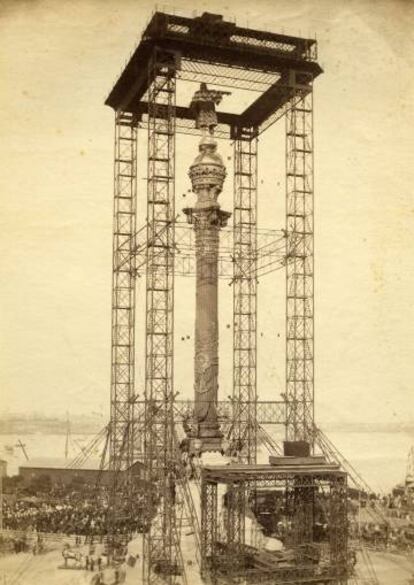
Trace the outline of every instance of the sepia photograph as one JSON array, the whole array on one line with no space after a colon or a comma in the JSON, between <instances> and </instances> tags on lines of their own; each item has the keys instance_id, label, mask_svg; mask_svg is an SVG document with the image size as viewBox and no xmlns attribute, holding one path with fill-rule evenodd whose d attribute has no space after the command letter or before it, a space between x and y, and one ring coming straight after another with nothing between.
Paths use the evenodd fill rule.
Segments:
<instances>
[{"instance_id":1,"label":"sepia photograph","mask_svg":"<svg viewBox=\"0 0 414 585\"><path fill-rule=\"evenodd\" d=\"M176 0L164 5L151 0L0 0L0 365L0 585L414 585L414 2L409 0Z\"/></svg>"}]
</instances>

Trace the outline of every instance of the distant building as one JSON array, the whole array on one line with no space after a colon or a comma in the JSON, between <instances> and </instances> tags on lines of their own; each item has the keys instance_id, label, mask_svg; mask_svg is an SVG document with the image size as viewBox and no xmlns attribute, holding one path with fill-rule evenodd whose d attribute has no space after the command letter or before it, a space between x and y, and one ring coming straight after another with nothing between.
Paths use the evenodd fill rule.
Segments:
<instances>
[{"instance_id":1,"label":"distant building","mask_svg":"<svg viewBox=\"0 0 414 585\"><path fill-rule=\"evenodd\" d=\"M84 462L80 465L76 467L71 467L71 462L62 458L36 458L28 461L20 465L19 470L19 474L26 485L46 476L50 478L51 483L62 483L66 486L77 482L84 483L96 483L101 472L101 483L105 485L110 483L112 472L106 469L100 471L100 461L91 459ZM143 476L143 464L140 462L136 462L133 467L133 472L140 480Z\"/></svg>"},{"instance_id":2,"label":"distant building","mask_svg":"<svg viewBox=\"0 0 414 585\"><path fill-rule=\"evenodd\" d=\"M7 475L7 461L2 459L0 459L0 477L6 477Z\"/></svg>"}]
</instances>

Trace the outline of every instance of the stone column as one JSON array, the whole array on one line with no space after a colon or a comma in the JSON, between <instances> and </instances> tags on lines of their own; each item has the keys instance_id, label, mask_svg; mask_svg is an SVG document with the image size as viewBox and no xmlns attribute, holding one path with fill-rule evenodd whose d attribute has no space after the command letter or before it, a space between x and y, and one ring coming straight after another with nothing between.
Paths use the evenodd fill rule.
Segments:
<instances>
[{"instance_id":1,"label":"stone column","mask_svg":"<svg viewBox=\"0 0 414 585\"><path fill-rule=\"evenodd\" d=\"M203 85L193 98L192 107L197 113L197 124L204 132L199 147L199 154L190 168L189 173L197 200L194 207L184 209L188 222L194 225L196 245L196 305L195 328L194 385L195 404L193 420L190 427L189 436L194 446L197 440L199 449L195 447L192 450L209 451L220 450L222 436L217 416L218 384L218 370L219 366L218 349L218 270L219 232L221 227L226 225L231 213L221 210L217 198L222 189L226 171L220 155L216 153L217 145L213 135L216 122L214 106L220 96L217 92L211 92Z\"/></svg>"},{"instance_id":2,"label":"stone column","mask_svg":"<svg viewBox=\"0 0 414 585\"><path fill-rule=\"evenodd\" d=\"M212 208L203 210L194 210L193 215L196 243L196 301L195 334L194 379L195 402L193 435L203 441L202 450L212 450L220 448L222 435L217 418L218 378L219 359L218 354L218 267L219 233L220 227L227 218L227 214L218 208Z\"/></svg>"}]
</instances>

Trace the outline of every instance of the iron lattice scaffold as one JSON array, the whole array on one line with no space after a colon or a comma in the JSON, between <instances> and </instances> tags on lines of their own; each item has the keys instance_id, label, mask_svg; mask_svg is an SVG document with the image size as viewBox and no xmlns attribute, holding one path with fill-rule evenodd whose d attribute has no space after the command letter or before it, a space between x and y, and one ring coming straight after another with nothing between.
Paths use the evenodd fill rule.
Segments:
<instances>
[{"instance_id":1,"label":"iron lattice scaffold","mask_svg":"<svg viewBox=\"0 0 414 585\"><path fill-rule=\"evenodd\" d=\"M257 150L258 142L256 129L241 129L234 141L234 198L233 221L233 410L233 438L240 460L249 463L255 463L257 458L257 399L256 376L257 328Z\"/></svg>"},{"instance_id":2,"label":"iron lattice scaffold","mask_svg":"<svg viewBox=\"0 0 414 585\"><path fill-rule=\"evenodd\" d=\"M304 96L299 101L295 98L286 114L286 410L286 439L293 441L306 441L313 445L314 437L314 245L313 190L313 95L310 84Z\"/></svg>"},{"instance_id":3,"label":"iron lattice scaffold","mask_svg":"<svg viewBox=\"0 0 414 585\"><path fill-rule=\"evenodd\" d=\"M114 206L113 225L113 268L112 291L112 342L110 434L110 447L109 468L123 470L130 468L135 459L133 435L134 437L135 367L135 308L136 294L134 249L136 229L137 163L137 121L133 114L126 112L117 112L115 118Z\"/></svg>"},{"instance_id":4,"label":"iron lattice scaffold","mask_svg":"<svg viewBox=\"0 0 414 585\"><path fill-rule=\"evenodd\" d=\"M144 535L144 583L158 582L160 572L169 583L179 568L179 543L176 529L175 500L175 467L173 362L173 346L175 205L174 181L175 165L175 99L176 87L174 54L154 50L149 66L148 116L147 260L146 265L146 339L144 456L145 476L148 486L154 486L148 501L149 529Z\"/></svg>"},{"instance_id":5,"label":"iron lattice scaffold","mask_svg":"<svg viewBox=\"0 0 414 585\"><path fill-rule=\"evenodd\" d=\"M194 81L249 91L253 99L242 113L217 111L216 137L234 141L234 190L232 255L233 271L233 384L232 405L220 407L221 412L230 412L230 446L236 450L239 461L252 465L256 463L258 420L268 420L270 412L286 425L288 439L312 441L313 421L313 268L312 83L322 71L316 61L316 41L238 27L217 15L207 14L193 19L156 12L144 32L143 37L106 101L117 113L118 142L122 147L120 121L125 119L133 147L124 155L116 148L115 171L130 196L124 194L115 186L113 331L113 361L111 409L111 464L114 469L126 468L135 461L143 433L146 506L148 531L144 533L144 583L182 581L184 568L181 556L176 491L183 481L182 470L177 464L175 422L182 420L181 411L188 408L175 401L173 366L173 327L176 219L174 197L175 138L177 133L197 134L192 108L176 104L176 86L178 82ZM268 254L257 247L257 137L285 114L287 118L286 145L286 248L283 263L286 267L286 387L284 408L277 402L262 405L257 399L256 377L257 325L257 276L281 267L280 258L262 262ZM143 265L146 273L146 337L144 402L137 403L134 388L134 340L135 276ZM138 245L139 233L135 232L136 136L138 127L148 129L148 174L146 236L143 245ZM227 494L228 509L225 513L228 546L242 558L247 486L237 480ZM201 505L203 514L214 518L214 497L207 494ZM203 520L201 546L202 554L215 543L206 539ZM257 477L250 480L249 490L255 492ZM139 254L146 256L138 269ZM209 524L212 534L219 528Z\"/></svg>"},{"instance_id":6,"label":"iron lattice scaffold","mask_svg":"<svg viewBox=\"0 0 414 585\"><path fill-rule=\"evenodd\" d=\"M243 578L252 583L260 583L280 585L314 583L346 585L349 560L347 546L347 476L334 464L309 462L300 464L280 462L276 465L251 465L207 466L202 470L201 493L202 527L202 572L212 576L213 582L232 582ZM277 537L285 546L278 554L246 544L246 510L261 492L274 495L274 505L285 527Z\"/></svg>"}]
</instances>

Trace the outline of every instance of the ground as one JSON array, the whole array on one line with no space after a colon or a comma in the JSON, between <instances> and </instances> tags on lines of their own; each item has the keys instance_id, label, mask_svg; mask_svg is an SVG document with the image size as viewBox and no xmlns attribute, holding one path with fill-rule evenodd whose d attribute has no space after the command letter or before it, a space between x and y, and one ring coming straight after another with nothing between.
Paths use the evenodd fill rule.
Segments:
<instances>
[{"instance_id":1,"label":"ground","mask_svg":"<svg viewBox=\"0 0 414 585\"><path fill-rule=\"evenodd\" d=\"M406 555L401 555L393 553L383 552L372 552L370 555L371 560L381 585L407 585L411 576L414 575L414 554Z\"/></svg>"},{"instance_id":2,"label":"ground","mask_svg":"<svg viewBox=\"0 0 414 585\"><path fill-rule=\"evenodd\" d=\"M52 551L45 554L35 556L31 553L27 553L11 554L0 558L0 575L3 580L4 585L87 585L90 580L90 575L85 571L63 570L58 568L58 565L62 563L62 558L61 551Z\"/></svg>"},{"instance_id":3,"label":"ground","mask_svg":"<svg viewBox=\"0 0 414 585\"><path fill-rule=\"evenodd\" d=\"M61 550L55 550L44 554L34 556L30 553L9 554L0 558L0 582L5 585L90 585L93 573L83 570L66 570L57 568L62 564ZM378 577L380 585L407 585L409 579L414 572L414 555L398 555L394 553L386 553L372 552L370 556ZM139 560L135 567L126 567L126 585L139 585L141 581L141 568ZM192 565L189 569L188 582L192 585L198 585L201 581L196 571L196 567ZM113 573L109 570L106 574L106 585L113 585ZM140 548L138 541L135 548Z\"/></svg>"}]
</instances>

